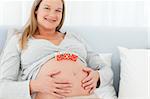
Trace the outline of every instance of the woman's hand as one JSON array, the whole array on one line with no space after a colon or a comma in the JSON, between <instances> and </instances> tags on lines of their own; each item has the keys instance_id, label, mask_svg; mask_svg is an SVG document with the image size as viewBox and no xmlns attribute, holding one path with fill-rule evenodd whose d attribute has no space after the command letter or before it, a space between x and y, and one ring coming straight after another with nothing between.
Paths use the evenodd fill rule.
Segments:
<instances>
[{"instance_id":1,"label":"woman's hand","mask_svg":"<svg viewBox=\"0 0 150 99\"><path fill-rule=\"evenodd\" d=\"M60 71L54 71L56 72L52 72L46 76L36 80L32 80L30 81L30 85L31 93L36 92L44 93L53 95L60 98L64 98L70 91L71 93L71 86L72 88L71 82L70 82L66 80L54 78L53 76L60 74Z\"/></svg>"},{"instance_id":2,"label":"woman's hand","mask_svg":"<svg viewBox=\"0 0 150 99\"><path fill-rule=\"evenodd\" d=\"M88 76L82 80L82 88L83 86L85 90L90 89L91 89L89 92L90 94L94 92L93 91L96 89L97 83L97 82L100 78L98 71L95 71L90 68L86 67L82 69L84 70L83 71L89 74L88 75Z\"/></svg>"}]
</instances>

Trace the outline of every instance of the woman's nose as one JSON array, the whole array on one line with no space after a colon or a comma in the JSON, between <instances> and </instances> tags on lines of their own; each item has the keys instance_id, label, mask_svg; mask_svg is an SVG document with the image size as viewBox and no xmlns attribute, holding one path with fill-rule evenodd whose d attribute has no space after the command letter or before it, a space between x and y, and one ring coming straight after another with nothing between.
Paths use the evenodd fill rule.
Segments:
<instances>
[{"instance_id":1,"label":"woman's nose","mask_svg":"<svg viewBox=\"0 0 150 99\"><path fill-rule=\"evenodd\" d=\"M55 11L50 11L48 14L49 17L56 17L56 15Z\"/></svg>"}]
</instances>

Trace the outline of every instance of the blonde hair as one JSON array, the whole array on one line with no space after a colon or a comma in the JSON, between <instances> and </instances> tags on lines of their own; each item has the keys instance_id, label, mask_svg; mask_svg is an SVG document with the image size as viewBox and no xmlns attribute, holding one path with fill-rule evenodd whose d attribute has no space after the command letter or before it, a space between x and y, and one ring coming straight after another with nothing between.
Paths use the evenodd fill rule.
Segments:
<instances>
[{"instance_id":1,"label":"blonde hair","mask_svg":"<svg viewBox=\"0 0 150 99\"><path fill-rule=\"evenodd\" d=\"M38 10L39 6L42 1L43 0L35 0L32 7L31 12L31 14L29 19L24 27L24 30L21 38L19 44L21 50L23 50L25 47L27 43L29 38L36 33L36 32L38 28L37 24L37 20L35 12ZM64 0L61 0L63 4L62 18L59 25L56 27L56 31L59 31L62 26L64 22L65 12L65 7Z\"/></svg>"}]
</instances>

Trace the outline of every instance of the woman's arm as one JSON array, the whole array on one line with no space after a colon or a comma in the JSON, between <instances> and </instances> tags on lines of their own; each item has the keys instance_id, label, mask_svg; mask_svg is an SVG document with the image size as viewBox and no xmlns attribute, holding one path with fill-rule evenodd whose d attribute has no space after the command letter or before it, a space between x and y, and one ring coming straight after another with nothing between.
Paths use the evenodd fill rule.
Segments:
<instances>
[{"instance_id":1,"label":"woman's arm","mask_svg":"<svg viewBox=\"0 0 150 99\"><path fill-rule=\"evenodd\" d=\"M113 73L111 67L108 67L106 63L105 64L105 60L101 59L102 58L98 55L100 54L93 51L93 50L82 37L78 34L75 34L74 32L74 36L83 44L84 44L85 47L87 51L87 59L86 59L88 67L92 68L94 70L98 70L99 74L99 79L97 83L97 88L99 87L106 86L110 84L111 84L111 83L113 79Z\"/></svg>"},{"instance_id":2,"label":"woman's arm","mask_svg":"<svg viewBox=\"0 0 150 99\"><path fill-rule=\"evenodd\" d=\"M106 61L102 59L101 58L98 53L97 53L93 51L91 51L93 50L87 47L87 55L88 53L87 57L88 67L92 68L93 70L97 70L99 74L99 79L97 83L97 88L100 87L106 86L110 84L111 84L111 83L113 79L113 74L112 70L110 66L106 66L108 65L104 62Z\"/></svg>"},{"instance_id":3,"label":"woman's arm","mask_svg":"<svg viewBox=\"0 0 150 99\"><path fill-rule=\"evenodd\" d=\"M88 71L89 75L89 76L84 79L85 83L83 83L83 85L87 85L87 86L83 88L91 89L90 92L90 93L94 93L92 92L97 88L101 87L108 86L111 84L112 84L113 78L113 73L111 69L112 68L106 65L108 64L106 64L104 59L103 61L97 52L97 54L94 52L91 51L93 50L87 49L87 57L88 67L93 69L94 70ZM100 78L97 78L97 76L98 74L99 75L98 77Z\"/></svg>"},{"instance_id":4,"label":"woman's arm","mask_svg":"<svg viewBox=\"0 0 150 99\"><path fill-rule=\"evenodd\" d=\"M2 57L0 61L0 68L1 66L0 71L0 98L5 99L31 99L29 88L29 81L18 81L18 77L20 70L20 55L19 55L20 53L18 49L18 45L19 39L18 35L16 35L12 37L7 44L2 54Z\"/></svg>"}]
</instances>

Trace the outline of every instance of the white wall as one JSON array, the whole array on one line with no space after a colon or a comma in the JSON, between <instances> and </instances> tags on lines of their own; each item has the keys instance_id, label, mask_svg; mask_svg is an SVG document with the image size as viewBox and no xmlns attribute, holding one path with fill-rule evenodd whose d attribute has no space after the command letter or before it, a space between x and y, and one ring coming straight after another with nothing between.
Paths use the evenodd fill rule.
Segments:
<instances>
[{"instance_id":1,"label":"white wall","mask_svg":"<svg viewBox=\"0 0 150 99\"><path fill-rule=\"evenodd\" d=\"M148 45L150 45L150 0L146 0L148 1L145 1L145 12L146 20L148 28ZM149 48L150 48L150 47L149 46Z\"/></svg>"},{"instance_id":2,"label":"white wall","mask_svg":"<svg viewBox=\"0 0 150 99\"><path fill-rule=\"evenodd\" d=\"M144 7L149 3L145 3L146 0L65 0L66 2L66 16L65 25L74 26L86 25L91 26L99 26L104 27L102 26L117 27L144 27L148 25L147 19L146 18L147 16L144 11ZM30 8L32 4L33 0L0 0L0 25L24 25L30 13ZM149 8L150 4L148 7Z\"/></svg>"},{"instance_id":3,"label":"white wall","mask_svg":"<svg viewBox=\"0 0 150 99\"><path fill-rule=\"evenodd\" d=\"M72 0L74 1L68 0L70 2L67 2L67 7L68 11L67 12L68 14L66 22L67 25L79 25L104 26L124 27L143 27L147 25L145 20L144 11L144 1L140 0L113 0L93 0L95 1L89 0L76 0L78 1Z\"/></svg>"},{"instance_id":4,"label":"white wall","mask_svg":"<svg viewBox=\"0 0 150 99\"><path fill-rule=\"evenodd\" d=\"M15 25L19 26L20 25L24 25L27 20L30 13L30 10L33 0L0 0L0 25Z\"/></svg>"}]
</instances>

